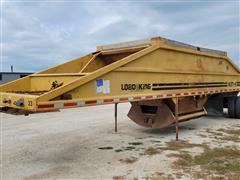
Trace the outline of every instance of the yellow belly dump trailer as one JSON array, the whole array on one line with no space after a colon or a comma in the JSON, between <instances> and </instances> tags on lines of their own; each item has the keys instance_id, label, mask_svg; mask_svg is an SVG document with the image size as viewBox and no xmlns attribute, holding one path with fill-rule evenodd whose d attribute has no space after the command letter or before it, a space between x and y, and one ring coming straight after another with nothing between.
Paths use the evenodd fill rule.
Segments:
<instances>
[{"instance_id":1,"label":"yellow belly dump trailer","mask_svg":"<svg viewBox=\"0 0 240 180\"><path fill-rule=\"evenodd\" d=\"M54 67L15 81L0 86L0 106L5 107L2 109L16 109L26 112L39 112L67 108L114 103L131 102L132 106L128 114L129 118L138 124L147 127L161 128L179 122L209 114L223 115L223 108L228 108L229 117L240 118L240 99L237 95L240 90L240 71L231 61L228 57L226 52L213 50L197 47L163 38L159 37L149 39L103 46L98 46L96 52L91 53L84 56Z\"/></svg>"}]
</instances>

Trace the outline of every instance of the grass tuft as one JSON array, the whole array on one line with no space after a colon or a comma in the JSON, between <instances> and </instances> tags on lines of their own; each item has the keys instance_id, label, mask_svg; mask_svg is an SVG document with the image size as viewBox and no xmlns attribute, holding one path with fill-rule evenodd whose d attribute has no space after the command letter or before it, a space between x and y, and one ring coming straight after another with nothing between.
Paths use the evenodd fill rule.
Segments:
<instances>
[{"instance_id":1,"label":"grass tuft","mask_svg":"<svg viewBox=\"0 0 240 180\"><path fill-rule=\"evenodd\" d=\"M157 154L161 153L160 152L159 149L152 147L150 147L146 149L144 153L144 155L148 155L151 156Z\"/></svg>"},{"instance_id":2,"label":"grass tuft","mask_svg":"<svg viewBox=\"0 0 240 180\"><path fill-rule=\"evenodd\" d=\"M209 129L207 129L207 132L212 134L216 137L214 138L225 141L231 141L239 143L240 142L240 138L239 133L240 135L240 129L227 129L221 128L216 131L218 132L213 131Z\"/></svg>"},{"instance_id":3,"label":"grass tuft","mask_svg":"<svg viewBox=\"0 0 240 180\"><path fill-rule=\"evenodd\" d=\"M114 148L112 147L100 147L97 149L104 150L110 150Z\"/></svg>"},{"instance_id":4,"label":"grass tuft","mask_svg":"<svg viewBox=\"0 0 240 180\"><path fill-rule=\"evenodd\" d=\"M193 144L186 141L172 141L165 143L168 145L165 147L160 147L160 149L165 150L179 151L180 150L189 148L200 147L204 149L208 149L208 146L205 144Z\"/></svg>"},{"instance_id":5,"label":"grass tuft","mask_svg":"<svg viewBox=\"0 0 240 180\"><path fill-rule=\"evenodd\" d=\"M131 164L137 161L139 159L135 157L129 157L131 158L121 159L119 160L120 162L128 164Z\"/></svg>"},{"instance_id":6,"label":"grass tuft","mask_svg":"<svg viewBox=\"0 0 240 180\"><path fill-rule=\"evenodd\" d=\"M192 156L187 153L174 154L175 157L179 157L175 164L178 167L186 168L194 166L200 166L202 170L209 171L213 171L218 173L219 174L236 174L240 175L240 152L238 149L234 148L228 149L230 148L216 148L212 149L205 149L204 152L199 155L195 156Z\"/></svg>"},{"instance_id":7,"label":"grass tuft","mask_svg":"<svg viewBox=\"0 0 240 180\"><path fill-rule=\"evenodd\" d=\"M129 151L133 150L134 149L136 148L133 146L128 146L124 148L124 150Z\"/></svg>"},{"instance_id":8,"label":"grass tuft","mask_svg":"<svg viewBox=\"0 0 240 180\"><path fill-rule=\"evenodd\" d=\"M127 144L135 146L144 144L141 142L130 142Z\"/></svg>"},{"instance_id":9,"label":"grass tuft","mask_svg":"<svg viewBox=\"0 0 240 180\"><path fill-rule=\"evenodd\" d=\"M113 176L113 180L124 180L125 179L124 176Z\"/></svg>"},{"instance_id":10,"label":"grass tuft","mask_svg":"<svg viewBox=\"0 0 240 180\"><path fill-rule=\"evenodd\" d=\"M123 152L123 150L121 149L116 149L115 152Z\"/></svg>"}]
</instances>

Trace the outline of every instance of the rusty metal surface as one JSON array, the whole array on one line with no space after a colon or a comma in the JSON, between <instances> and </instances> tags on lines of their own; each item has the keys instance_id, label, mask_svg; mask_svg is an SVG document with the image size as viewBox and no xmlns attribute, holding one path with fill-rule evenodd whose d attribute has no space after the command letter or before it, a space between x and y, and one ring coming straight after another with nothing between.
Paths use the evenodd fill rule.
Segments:
<instances>
[{"instance_id":1,"label":"rusty metal surface","mask_svg":"<svg viewBox=\"0 0 240 180\"><path fill-rule=\"evenodd\" d=\"M164 100L155 100L147 101L131 102L132 106L128 114L128 117L136 123L140 125L145 127L158 128L163 128L168 126L174 123L176 123L176 129L178 132L178 123L181 122L188 120L191 118L194 118L206 115L206 112L203 107L207 99L206 95L205 97L198 98L190 97L181 98ZM145 112L141 109L146 106L157 108L156 112Z\"/></svg>"},{"instance_id":2,"label":"rusty metal surface","mask_svg":"<svg viewBox=\"0 0 240 180\"><path fill-rule=\"evenodd\" d=\"M201 111L203 108L203 107L207 100L207 96L205 96L199 97L201 96L193 97L194 96L190 97L179 98L178 103L178 111L179 115L187 114L193 112ZM175 101L174 103L173 99L168 99L166 102L172 111L174 112L175 108Z\"/></svg>"},{"instance_id":3,"label":"rusty metal surface","mask_svg":"<svg viewBox=\"0 0 240 180\"><path fill-rule=\"evenodd\" d=\"M154 101L145 101L144 103L142 102L136 102L132 103L132 106L128 114L128 117L136 123L142 126L146 127L157 128L161 128L166 127L171 124L175 122L175 119L171 111L168 107L168 106L161 102L161 100L156 100ZM157 112L154 114L147 113L143 113L141 109L141 105L157 106Z\"/></svg>"}]
</instances>

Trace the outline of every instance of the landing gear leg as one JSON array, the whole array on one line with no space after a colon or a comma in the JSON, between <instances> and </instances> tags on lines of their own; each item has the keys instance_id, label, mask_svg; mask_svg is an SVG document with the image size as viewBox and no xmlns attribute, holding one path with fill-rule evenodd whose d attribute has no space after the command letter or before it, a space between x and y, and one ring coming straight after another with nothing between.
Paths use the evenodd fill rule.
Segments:
<instances>
[{"instance_id":1,"label":"landing gear leg","mask_svg":"<svg viewBox=\"0 0 240 180\"><path fill-rule=\"evenodd\" d=\"M174 99L176 100L175 105L175 121L176 135L176 141L178 141L178 134L179 130L178 117L179 112L178 105L178 98Z\"/></svg>"},{"instance_id":2,"label":"landing gear leg","mask_svg":"<svg viewBox=\"0 0 240 180\"><path fill-rule=\"evenodd\" d=\"M114 109L115 113L114 111L115 120L115 132L117 132L117 107L118 103L115 103L114 106L115 111Z\"/></svg>"}]
</instances>

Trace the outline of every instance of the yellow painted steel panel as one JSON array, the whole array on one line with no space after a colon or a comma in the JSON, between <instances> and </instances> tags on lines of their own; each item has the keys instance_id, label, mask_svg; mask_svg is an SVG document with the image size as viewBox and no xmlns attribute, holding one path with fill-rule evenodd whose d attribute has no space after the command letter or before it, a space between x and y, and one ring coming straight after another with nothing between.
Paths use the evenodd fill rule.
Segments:
<instances>
[{"instance_id":1,"label":"yellow painted steel panel","mask_svg":"<svg viewBox=\"0 0 240 180\"><path fill-rule=\"evenodd\" d=\"M0 86L0 105L10 107L32 111L41 111L40 107L46 110L51 109L65 108L89 105L95 105L103 103L112 103L122 98L126 101L139 100L150 97L154 99L160 94L166 94L163 98L167 98L168 94L172 96L193 95L197 93L203 93L207 94L211 93L238 92L240 88L240 71L231 61L227 56L226 52L207 49L193 46L159 37L142 41L106 46L99 46L98 51L51 68L21 79ZM52 89L52 84L57 82L58 86ZM24 101L23 105L20 103Z\"/></svg>"}]
</instances>

